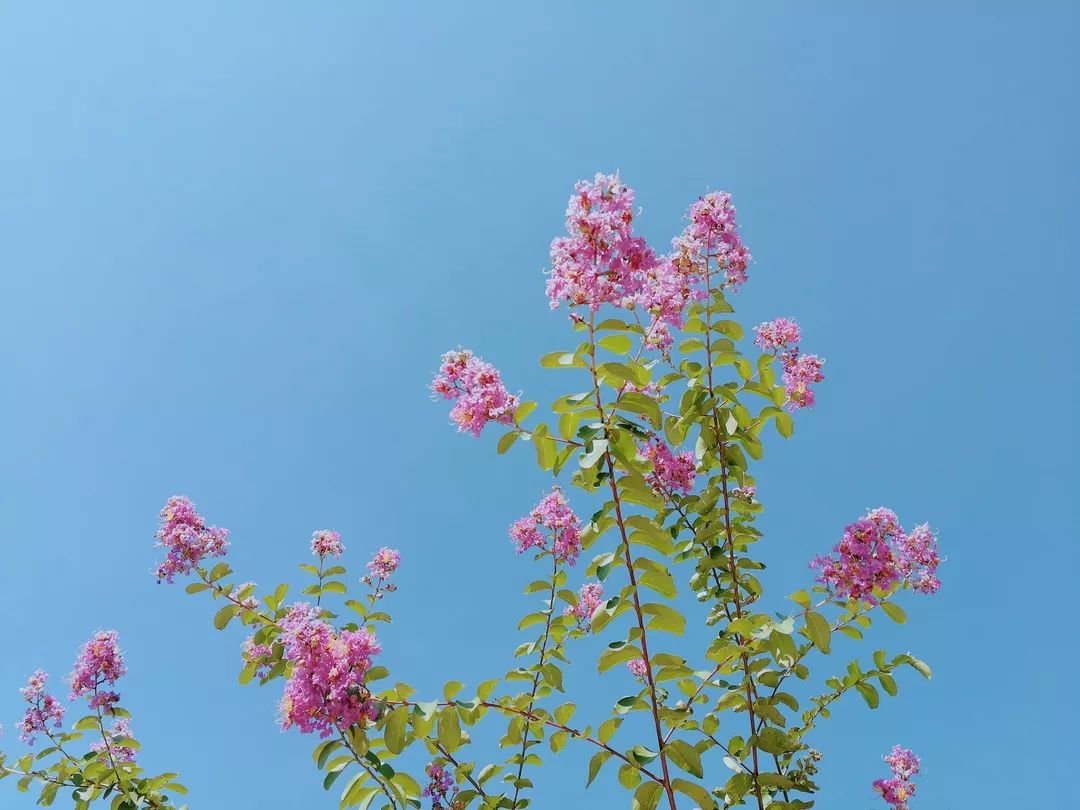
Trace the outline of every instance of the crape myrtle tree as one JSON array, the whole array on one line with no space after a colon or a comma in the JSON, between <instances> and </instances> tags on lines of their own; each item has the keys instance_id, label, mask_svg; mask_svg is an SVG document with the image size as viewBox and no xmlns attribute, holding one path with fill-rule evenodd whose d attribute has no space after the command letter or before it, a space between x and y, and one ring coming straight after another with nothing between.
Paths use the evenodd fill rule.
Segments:
<instances>
[{"instance_id":1,"label":"crape myrtle tree","mask_svg":"<svg viewBox=\"0 0 1080 810\"><path fill-rule=\"evenodd\" d=\"M479 438L491 425L501 454L528 442L539 466L560 482L508 530L517 553L533 556L540 574L524 589L541 603L518 624L525 637L511 671L468 688L454 680L432 698L390 677L375 629L391 619L386 607L401 556L394 548L377 550L350 599L341 537L332 530L315 531L301 599L290 598L286 583L260 593L254 583L237 584L226 561L228 531L209 525L186 497L170 497L161 513L159 582L190 577L186 591L216 600L215 627L241 622L251 633L241 647L240 683L281 683L280 726L317 737L313 758L341 808L526 809L546 758L559 754L581 756L583 781L616 778L637 810L748 806L786 810L812 807L821 755L811 742L833 703L854 692L872 709L898 691L897 672L908 667L930 678L928 665L908 653L875 652L821 678L810 667L827 663L835 633L861 639L878 613L902 624L901 591L931 594L938 590L936 537L925 523L907 531L889 508L874 508L844 527L832 551L812 559L813 581L784 600L766 599L759 576L762 534L752 465L763 459L763 430L791 437L796 413L813 405L824 361L801 350L801 327L785 317L758 325L750 349L729 298L747 282L751 256L741 240L729 194L711 192L689 206L686 227L662 256L634 233L634 194L616 175L578 182L566 213L566 234L553 240L546 292L553 310L566 305L577 346L543 356L539 364L573 380L538 421L536 403L509 392L497 370L467 349L445 354L431 391L449 403L457 429ZM73 698L88 696L92 713L61 733L63 707L45 691L46 674L37 671L25 690L24 741L43 734L52 745L1 765L22 790L38 782L44 805L69 788L78 808L107 799L113 808L171 807L169 795L183 791L171 773L149 779L134 765L137 746L112 686L124 670L115 634L99 633L85 648L71 678ZM607 642L595 663L598 673L625 667L632 690L600 705L576 706L564 692L564 675L576 641L592 633ZM883 758L891 773L870 786L894 810L908 808L920 759L899 745ZM84 733L97 735L86 754L70 751ZM428 764L413 774L408 770L410 748ZM580 519L574 502L596 510Z\"/></svg>"}]
</instances>

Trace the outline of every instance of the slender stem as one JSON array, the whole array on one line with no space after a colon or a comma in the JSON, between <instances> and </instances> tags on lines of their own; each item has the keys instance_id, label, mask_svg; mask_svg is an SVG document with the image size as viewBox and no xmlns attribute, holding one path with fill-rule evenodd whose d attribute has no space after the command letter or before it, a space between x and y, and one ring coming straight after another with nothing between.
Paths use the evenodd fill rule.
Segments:
<instances>
[{"instance_id":1,"label":"slender stem","mask_svg":"<svg viewBox=\"0 0 1080 810\"><path fill-rule=\"evenodd\" d=\"M449 751L447 751L437 739L433 740L437 749L455 768L460 773L465 776L466 780L470 783L478 794L485 797L487 795L480 784L472 777L471 772L465 771L460 764Z\"/></svg>"},{"instance_id":2,"label":"slender stem","mask_svg":"<svg viewBox=\"0 0 1080 810\"><path fill-rule=\"evenodd\" d=\"M488 701L477 701L477 706L520 716L531 722L538 722L555 729L563 731L576 739L588 742L607 751L615 757L634 768L647 777L658 783L663 784L662 778L628 757L614 748L578 730L540 715L514 707ZM416 706L414 702L398 700L387 701L388 706ZM457 704L447 702L436 702L438 708Z\"/></svg>"},{"instance_id":3,"label":"slender stem","mask_svg":"<svg viewBox=\"0 0 1080 810\"><path fill-rule=\"evenodd\" d=\"M723 500L725 537L728 552L736 619L742 618L742 609L737 562L731 521L728 474L725 453L724 433L721 427L716 407L712 411L712 419L718 445L718 455L721 467L721 484ZM764 802L759 779L758 749L754 737L756 730L756 720L753 704L755 691L747 653L741 655L744 672L751 739L751 748L753 767L753 783L759 810L764 810ZM713 372L710 306L712 302L711 276L707 248L705 275L706 285L705 330L708 388L710 395L715 395L715 386ZM741 646L742 638L737 634L736 641Z\"/></svg>"},{"instance_id":4,"label":"slender stem","mask_svg":"<svg viewBox=\"0 0 1080 810\"><path fill-rule=\"evenodd\" d=\"M98 720L98 726L104 746L104 750L106 754L113 772L116 777L118 786L125 796L131 801L132 799L129 789L121 776L112 752L112 742L105 731L103 715L99 701L97 700L99 683L95 683L93 688L95 709Z\"/></svg>"},{"instance_id":5,"label":"slender stem","mask_svg":"<svg viewBox=\"0 0 1080 810\"><path fill-rule=\"evenodd\" d=\"M548 642L550 638L558 574L558 558L552 550L552 558L553 568L546 621L541 643L539 661L536 671L533 676L531 692L527 706L527 711L531 714L533 709L546 656ZM522 742L512 806L516 808L521 787L521 783L528 746L530 728L527 722L522 735Z\"/></svg>"},{"instance_id":6,"label":"slender stem","mask_svg":"<svg viewBox=\"0 0 1080 810\"><path fill-rule=\"evenodd\" d=\"M663 778L662 784L671 810L677 810L677 806L664 747L665 740L661 726L657 693L648 648L646 627L640 602L639 591L616 479L614 462L610 449L606 449L604 455L607 467L609 487L612 495L617 525L620 530L624 562L631 588L634 609L639 630L646 678L650 697L650 702ZM595 400L601 422L608 428L600 391L600 385L597 372L596 349L595 314L591 314L588 324L589 334L590 372L592 377Z\"/></svg>"},{"instance_id":7,"label":"slender stem","mask_svg":"<svg viewBox=\"0 0 1080 810\"><path fill-rule=\"evenodd\" d=\"M370 764L363 759L353 746L351 742L339 726L335 723L335 729L338 731L339 737L352 755L355 762L365 771L370 775L388 799L393 810L398 809L398 802L383 780L377 770L373 768Z\"/></svg>"}]
</instances>

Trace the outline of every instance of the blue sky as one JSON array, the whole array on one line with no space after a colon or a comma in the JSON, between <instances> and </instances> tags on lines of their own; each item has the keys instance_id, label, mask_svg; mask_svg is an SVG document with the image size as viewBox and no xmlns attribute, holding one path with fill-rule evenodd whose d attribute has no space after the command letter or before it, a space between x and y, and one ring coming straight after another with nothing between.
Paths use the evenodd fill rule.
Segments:
<instances>
[{"instance_id":1,"label":"blue sky","mask_svg":"<svg viewBox=\"0 0 1080 810\"><path fill-rule=\"evenodd\" d=\"M910 623L878 631L858 652L912 650L934 666L934 680L903 677L900 696L871 713L856 697L842 704L815 743L825 754L820 807L869 808L882 753L899 741L925 758L916 808L1062 806L1077 752L1074 625L1076 438L1075 212L1078 206L1077 17L1073 4L939 3L870 4L594 3L348 4L222 3L70 5L7 2L0 14L0 359L4 447L0 462L0 608L9 638L0 661L0 715L8 729L20 712L18 688L35 667L67 673L78 644L99 626L119 629L131 669L124 688L148 768L181 770L195 809L334 807L307 755L313 740L275 730L275 692L236 685L236 633L213 632L210 606L153 580L155 514L168 494L187 493L210 519L233 530L233 566L263 584L291 577L314 528L340 529L356 568L381 544L401 547L405 559L383 656L397 676L430 691L451 677L472 683L510 668L531 563L514 556L504 530L547 485L525 452L496 457L492 439L457 436L424 390L443 350L469 345L502 368L507 384L545 402L573 383L537 368L538 355L571 344L564 314L548 311L541 273L574 179L617 168L638 193L643 233L662 247L679 228L686 205L709 188L732 191L756 265L736 304L745 323L791 314L803 323L804 347L829 359L817 408L800 414L794 441L772 441L758 476L775 604L809 578L803 565L867 506L892 505L906 522L931 521L948 556L938 597L907 600ZM623 806L609 779L585 795L583 749L552 762L533 806ZM597 680L585 646L569 686L603 706L631 686L621 670ZM842 647L816 673L840 672L857 649ZM31 806L5 782L4 806Z\"/></svg>"}]
</instances>

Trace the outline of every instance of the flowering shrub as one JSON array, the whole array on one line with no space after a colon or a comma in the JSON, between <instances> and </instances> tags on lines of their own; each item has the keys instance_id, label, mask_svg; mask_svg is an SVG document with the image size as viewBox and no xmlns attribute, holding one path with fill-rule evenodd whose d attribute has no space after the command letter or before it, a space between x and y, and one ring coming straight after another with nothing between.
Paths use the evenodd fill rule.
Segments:
<instances>
[{"instance_id":1,"label":"flowering shrub","mask_svg":"<svg viewBox=\"0 0 1080 810\"><path fill-rule=\"evenodd\" d=\"M139 808L175 808L169 794L184 795L187 790L176 781L177 773L166 773L151 777L145 776L136 761L139 744L132 734L130 713L120 706L120 696L114 687L127 672L117 634L112 631L99 631L82 647L68 680L71 688L69 700L85 699L91 712L74 723L72 731L62 731L66 707L46 689L48 674L41 670L34 671L21 691L27 706L19 725L21 742L34 747L39 735L46 737L48 745L10 762L0 753L0 778L16 776L18 789L24 791L34 782L41 786L38 804L53 805L63 789L78 810L88 807L98 800L108 800L112 810L135 810Z\"/></svg>"},{"instance_id":2,"label":"flowering shrub","mask_svg":"<svg viewBox=\"0 0 1080 810\"><path fill-rule=\"evenodd\" d=\"M693 203L669 253L658 253L634 232L634 192L613 175L577 184L567 208L566 234L553 239L546 293L553 310L566 304L578 345L541 357L540 366L573 376L572 392L553 401L547 421L532 418L538 404L508 391L497 369L466 349L446 353L431 387L435 396L451 402L450 418L459 430L480 438L489 425L503 428L498 453L528 443L540 467L562 481L508 529L515 551L532 556L545 573L524 589L543 601L518 624L526 635L513 670L470 688L451 680L440 697L419 699L405 682L387 680L394 650L383 651L376 634L402 558L394 548L376 549L360 579L364 594L349 599L342 538L332 529L314 532L301 600L290 599L286 583L259 593L255 583L234 584L226 561L228 531L210 526L185 497L171 497L161 513L159 582L190 575L187 593L207 595L219 605L212 622L220 631L236 620L250 630L240 649L240 683L280 684L280 727L317 736L312 758L344 808L526 808L546 749L581 753L588 786L612 763L636 810L747 806L785 810L811 808L822 756L811 741L835 701L856 693L872 708L898 691L897 671L907 666L929 678L930 668L909 653L874 652L869 662L849 661L837 676L812 677L811 666L830 654L835 633L861 639L879 612L902 624L901 591L931 594L939 588L937 539L925 523L907 532L892 511L878 507L846 527L830 555L824 541L806 552L817 578L782 602L765 598L758 555L764 537L755 524L762 511L752 469L763 458L769 426L786 439L794 433L794 412L814 405L824 361L801 351L802 329L784 317L756 326L756 358L743 353L744 331L728 298L749 281L750 260L729 194L712 192ZM86 697L97 713L88 720L101 737L85 760L72 760L59 746L76 738L57 734L64 708L45 692L46 674L36 672L25 690L24 738L53 736L60 765L34 772L26 756L10 772L51 785L74 781L84 803L123 788L125 806L164 806L167 781L138 779L129 727L111 686L125 673L114 634L97 634L83 652L72 680L72 697ZM577 641L590 634L607 640L595 667L614 692L611 704L579 708L564 695L564 675ZM895 808L907 808L919 760L899 746L886 759L894 775L866 787ZM482 738L506 751L490 763Z\"/></svg>"}]
</instances>

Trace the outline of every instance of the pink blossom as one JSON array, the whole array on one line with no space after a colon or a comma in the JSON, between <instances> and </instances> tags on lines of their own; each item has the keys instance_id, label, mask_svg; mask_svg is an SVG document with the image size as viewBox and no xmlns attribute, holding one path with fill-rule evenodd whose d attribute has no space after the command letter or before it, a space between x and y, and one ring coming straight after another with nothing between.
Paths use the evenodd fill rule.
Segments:
<instances>
[{"instance_id":1,"label":"pink blossom","mask_svg":"<svg viewBox=\"0 0 1080 810\"><path fill-rule=\"evenodd\" d=\"M233 588L229 595L229 600L248 610L256 610L258 607L258 602L253 592L256 587L256 582L247 582Z\"/></svg>"},{"instance_id":2,"label":"pink blossom","mask_svg":"<svg viewBox=\"0 0 1080 810\"><path fill-rule=\"evenodd\" d=\"M331 556L336 558L340 558L344 550L338 531L328 530L319 530L313 533L311 544L311 550L313 555L321 559Z\"/></svg>"},{"instance_id":3,"label":"pink blossom","mask_svg":"<svg viewBox=\"0 0 1080 810\"><path fill-rule=\"evenodd\" d=\"M426 767L425 771L428 777L428 783L422 791L422 795L431 799L432 805L432 810L447 810L452 806L453 798L460 790L453 782L453 778L444 767L430 762Z\"/></svg>"},{"instance_id":4,"label":"pink blossom","mask_svg":"<svg viewBox=\"0 0 1080 810\"><path fill-rule=\"evenodd\" d=\"M101 707L106 708L118 701L119 697L115 692L102 691L102 686L115 684L127 672L122 653L119 648L118 635L115 631L99 631L82 647L72 672L69 676L72 700L86 694L91 694L90 705L94 708Z\"/></svg>"},{"instance_id":5,"label":"pink blossom","mask_svg":"<svg viewBox=\"0 0 1080 810\"><path fill-rule=\"evenodd\" d=\"M271 645L255 643L255 636L249 636L243 643L241 650L241 656L245 663L255 665L254 675L261 678L268 672L272 663L273 653Z\"/></svg>"},{"instance_id":6,"label":"pink blossom","mask_svg":"<svg viewBox=\"0 0 1080 810\"><path fill-rule=\"evenodd\" d=\"M935 573L940 562L937 552L934 535L925 523L906 535L893 510L878 507L845 528L841 540L833 549L835 556L820 556L811 561L811 567L820 571L818 581L825 585L838 597L876 602L875 589L886 590L898 582L908 582L917 592L934 593L940 585Z\"/></svg>"},{"instance_id":7,"label":"pink blossom","mask_svg":"<svg viewBox=\"0 0 1080 810\"><path fill-rule=\"evenodd\" d=\"M878 779L873 782L873 788L893 810L909 810L908 800L915 794L916 786L910 779L919 772L920 759L913 752L896 745L890 754L884 757L885 762L890 765L893 775L890 779Z\"/></svg>"},{"instance_id":8,"label":"pink blossom","mask_svg":"<svg viewBox=\"0 0 1080 810\"><path fill-rule=\"evenodd\" d=\"M619 307L632 306L643 285L646 273L657 263L656 255L643 239L633 234L634 193L614 175L597 174L592 182L579 180L569 201L566 216L567 236L553 239L550 254L552 266L546 290L553 310L564 300L572 305L586 305L595 312L604 302Z\"/></svg>"},{"instance_id":9,"label":"pink blossom","mask_svg":"<svg viewBox=\"0 0 1080 810\"><path fill-rule=\"evenodd\" d=\"M125 718L118 718L113 721L111 729L106 733L107 741L103 739L91 743L90 747L92 751L99 753L107 752L112 761L119 763L134 761L136 752L134 748L121 745L120 740L133 738L129 720Z\"/></svg>"},{"instance_id":10,"label":"pink blossom","mask_svg":"<svg viewBox=\"0 0 1080 810\"><path fill-rule=\"evenodd\" d=\"M755 344L765 352L778 353L786 349L793 348L797 350L800 340L800 329L798 324L793 320L785 318L778 318L771 321L765 322L755 327L756 337Z\"/></svg>"},{"instance_id":11,"label":"pink blossom","mask_svg":"<svg viewBox=\"0 0 1080 810\"><path fill-rule=\"evenodd\" d=\"M693 452L689 451L678 454L673 453L666 443L656 437L638 449L653 466L653 470L646 475L646 481L658 492L669 497L677 493L688 494L692 490L695 474L696 462Z\"/></svg>"},{"instance_id":12,"label":"pink blossom","mask_svg":"<svg viewBox=\"0 0 1080 810\"><path fill-rule=\"evenodd\" d=\"M563 614L575 617L579 625L587 625L590 621L593 614L602 603L604 591L603 586L599 581L583 585L579 591L577 605L567 605Z\"/></svg>"},{"instance_id":13,"label":"pink blossom","mask_svg":"<svg viewBox=\"0 0 1080 810\"><path fill-rule=\"evenodd\" d=\"M554 486L549 494L545 496L529 514L517 520L511 525L509 533L519 554L531 548L554 554L557 561L573 565L581 552L581 525L558 485Z\"/></svg>"},{"instance_id":14,"label":"pink blossom","mask_svg":"<svg viewBox=\"0 0 1080 810\"><path fill-rule=\"evenodd\" d=\"M509 393L503 384L499 372L491 365L476 357L467 349L444 354L439 372L431 386L433 392L444 399L456 401L449 416L457 424L460 432L469 431L477 438L488 422L512 425L514 414L519 404L519 398Z\"/></svg>"},{"instance_id":15,"label":"pink blossom","mask_svg":"<svg viewBox=\"0 0 1080 810\"><path fill-rule=\"evenodd\" d=\"M789 409L793 411L803 407L811 407L815 401L815 392L811 386L823 380L824 376L821 371L824 361L815 355L802 354L792 357L786 355L783 359L784 368L783 381L787 389L787 402Z\"/></svg>"},{"instance_id":16,"label":"pink blossom","mask_svg":"<svg viewBox=\"0 0 1080 810\"><path fill-rule=\"evenodd\" d=\"M685 267L683 271L687 276L704 275L708 261L715 260L725 276L724 285L736 290L747 281L749 264L751 257L738 232L736 209L731 203L731 195L725 192L713 192L705 195L691 205L687 212L688 224L682 233L673 241L674 253L672 257L674 263Z\"/></svg>"},{"instance_id":17,"label":"pink blossom","mask_svg":"<svg viewBox=\"0 0 1080 810\"><path fill-rule=\"evenodd\" d=\"M157 569L157 580L172 583L175 575L190 573L203 559L225 556L228 546L228 530L206 526L204 519L198 514L190 500L182 496L174 496L169 499L160 514L162 522L157 534L158 544L167 550L166 558Z\"/></svg>"},{"instance_id":18,"label":"pink blossom","mask_svg":"<svg viewBox=\"0 0 1080 810\"><path fill-rule=\"evenodd\" d=\"M376 709L364 684L364 677L381 649L374 635L366 629L336 633L330 625L318 618L318 610L312 605L300 603L291 608L280 622L285 658L293 664L280 705L282 729L296 726L303 733L319 732L321 737L328 737L337 730L376 717Z\"/></svg>"},{"instance_id":19,"label":"pink blossom","mask_svg":"<svg viewBox=\"0 0 1080 810\"><path fill-rule=\"evenodd\" d=\"M647 666L646 661L642 658L630 660L627 665L628 670L636 677L643 678L647 676Z\"/></svg>"},{"instance_id":20,"label":"pink blossom","mask_svg":"<svg viewBox=\"0 0 1080 810\"><path fill-rule=\"evenodd\" d=\"M399 550L383 547L377 552L367 564L368 569L372 575L381 580L388 579L397 569L400 564L401 556Z\"/></svg>"},{"instance_id":21,"label":"pink blossom","mask_svg":"<svg viewBox=\"0 0 1080 810\"><path fill-rule=\"evenodd\" d=\"M19 690L29 705L18 725L21 730L20 741L33 746L36 733L47 732L47 728L50 724L57 729L61 728L65 709L54 697L45 691L45 685L48 679L47 673L39 669L32 674L28 680L28 685Z\"/></svg>"}]
</instances>

